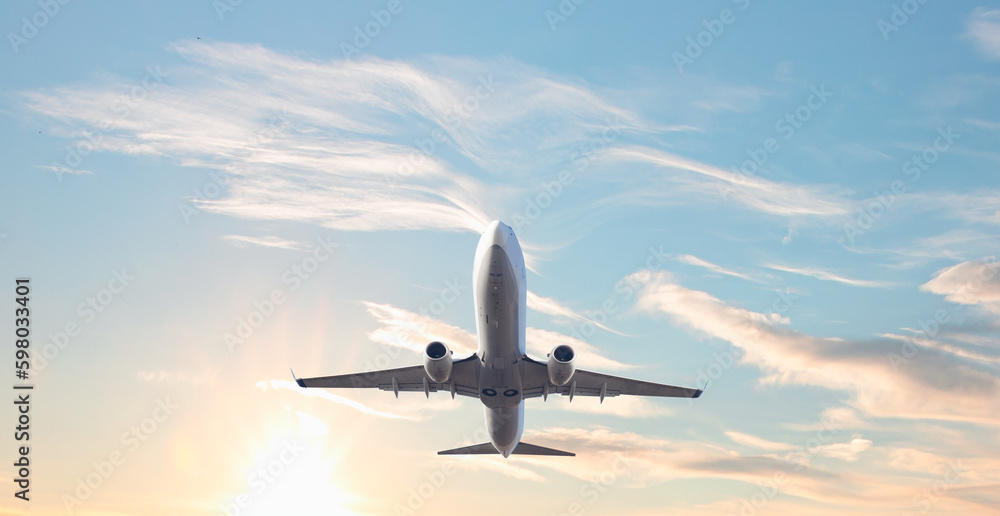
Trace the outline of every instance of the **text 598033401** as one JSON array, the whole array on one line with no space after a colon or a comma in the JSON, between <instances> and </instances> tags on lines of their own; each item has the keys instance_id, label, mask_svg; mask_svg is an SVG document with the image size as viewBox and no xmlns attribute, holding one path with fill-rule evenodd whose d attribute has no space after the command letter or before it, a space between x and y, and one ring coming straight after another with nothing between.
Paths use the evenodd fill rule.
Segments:
<instances>
[{"instance_id":1,"label":"text 598033401","mask_svg":"<svg viewBox=\"0 0 1000 516\"><path fill-rule=\"evenodd\" d=\"M26 442L30 440L30 392L24 392L33 388L29 383L14 384L15 395L14 404L17 409L17 419L14 435L17 442L17 461L13 463L17 469L14 481L17 486L15 490L15 497L29 502L30 476L30 468L29 447ZM14 309L15 325L15 377L19 380L27 380L30 361L30 285L30 278L17 278L15 284L15 305Z\"/></svg>"}]
</instances>

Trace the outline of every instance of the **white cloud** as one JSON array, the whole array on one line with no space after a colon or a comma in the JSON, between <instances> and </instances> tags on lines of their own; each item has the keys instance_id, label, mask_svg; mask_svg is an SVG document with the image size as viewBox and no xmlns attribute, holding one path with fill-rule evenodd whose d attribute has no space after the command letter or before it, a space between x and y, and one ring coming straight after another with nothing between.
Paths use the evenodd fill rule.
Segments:
<instances>
[{"instance_id":1,"label":"white cloud","mask_svg":"<svg viewBox=\"0 0 1000 516\"><path fill-rule=\"evenodd\" d=\"M1000 377L963 359L916 342L901 343L884 339L865 342L812 336L779 326L776 314L763 314L728 305L707 293L688 289L671 281L668 274L642 271L629 278L643 285L636 303L638 310L669 315L675 321L711 336L725 340L745 351L740 361L760 367L766 374L759 382L774 385L810 385L851 393L848 405L869 416L917 419L935 419L1000 425Z\"/></svg>"},{"instance_id":2,"label":"white cloud","mask_svg":"<svg viewBox=\"0 0 1000 516\"><path fill-rule=\"evenodd\" d=\"M68 174L91 175L94 173L91 170L71 168L64 166L44 165L40 165L39 168L40 168L54 172L58 174Z\"/></svg>"},{"instance_id":3,"label":"white cloud","mask_svg":"<svg viewBox=\"0 0 1000 516\"><path fill-rule=\"evenodd\" d=\"M576 355L577 367L599 371L608 370L622 370L635 367L603 356L595 347L588 343L567 335L552 331L527 326L526 333L526 345L528 353L542 359L556 346L565 344L572 347Z\"/></svg>"},{"instance_id":4,"label":"white cloud","mask_svg":"<svg viewBox=\"0 0 1000 516\"><path fill-rule=\"evenodd\" d=\"M599 322L578 313L554 299L540 296L529 290L527 293L527 304L528 308L550 315L566 318L582 322L591 323L605 330L618 335L624 335Z\"/></svg>"},{"instance_id":5,"label":"white cloud","mask_svg":"<svg viewBox=\"0 0 1000 516\"><path fill-rule=\"evenodd\" d=\"M248 219L301 221L342 230L428 229L477 232L533 188L538 173L562 166L577 144L587 142L611 124L621 131L653 132L687 130L683 127L660 127L643 121L638 115L611 103L591 88L511 59L427 58L415 63L377 59L317 61L272 51L259 45L181 41L170 48L189 64L162 70L166 77L124 116L113 111L129 83L106 76L93 81L23 94L28 107L65 125L60 131L80 140L99 130L97 150L168 157L186 166L226 171L223 192L216 198L195 200L199 208ZM472 174L446 157L457 151L482 169ZM508 184L494 182L495 174L504 174Z\"/></svg>"},{"instance_id":6,"label":"white cloud","mask_svg":"<svg viewBox=\"0 0 1000 516\"><path fill-rule=\"evenodd\" d=\"M868 240L883 245L882 249L856 247L857 241L847 249L864 254L879 253L890 254L905 267L922 266L939 259L964 261L995 252L1000 245L1000 190L992 188L978 188L969 192L926 191L900 194L892 198L884 217L875 220L865 232L866 237L882 229L878 239ZM938 228L939 224L933 223L946 218L961 223L938 234L910 236L903 230L902 223L918 229ZM858 203L859 208L889 202L882 199L871 198ZM848 224L855 225L856 214Z\"/></svg>"},{"instance_id":7,"label":"white cloud","mask_svg":"<svg viewBox=\"0 0 1000 516\"><path fill-rule=\"evenodd\" d=\"M731 270L707 261L692 255L686 254L677 257L676 260L682 263L704 268L713 272L724 275L732 276L751 281L758 281L745 274Z\"/></svg>"},{"instance_id":8,"label":"white cloud","mask_svg":"<svg viewBox=\"0 0 1000 516\"><path fill-rule=\"evenodd\" d=\"M804 454L800 452L788 454L785 460L801 460L813 456L834 458L850 462L858 460L858 455L871 447L872 441L856 437L845 443L835 443L819 444L808 448ZM797 450L802 448L801 445L771 441L756 436L734 431L726 431L725 435L738 444L772 452Z\"/></svg>"},{"instance_id":9,"label":"white cloud","mask_svg":"<svg viewBox=\"0 0 1000 516\"><path fill-rule=\"evenodd\" d=\"M630 432L619 432L603 427L581 428L561 428L557 427L524 432L526 441L578 453L573 461L546 461L527 457L519 458L518 462L554 470L587 481L597 478L613 479L613 484L627 488L642 487L676 479L695 478L729 479L757 485L774 480L776 474L784 475L780 492L812 500L841 503L847 498L858 496L860 492L874 487L865 488L850 478L813 468L807 465L771 456L743 456L728 449L700 441L676 443L655 437L647 437ZM835 447L826 450L837 455L842 451ZM857 449L864 448L863 444L849 445ZM837 487L833 488L830 482L837 479Z\"/></svg>"},{"instance_id":10,"label":"white cloud","mask_svg":"<svg viewBox=\"0 0 1000 516\"><path fill-rule=\"evenodd\" d=\"M922 265L935 260L945 259L959 261L965 261L994 252L1000 245L1000 237L995 233L981 231L970 227L963 227L950 230L938 235L918 239L907 245L887 250L888 252L898 256L904 263Z\"/></svg>"},{"instance_id":11,"label":"white cloud","mask_svg":"<svg viewBox=\"0 0 1000 516\"><path fill-rule=\"evenodd\" d=\"M473 334L456 326L450 325L436 319L386 304L365 302L368 313L377 319L381 327L368 334L372 341L392 346L401 347L419 353L423 352L428 343L435 341L443 342L458 355L474 353L477 348L477 339Z\"/></svg>"},{"instance_id":12,"label":"white cloud","mask_svg":"<svg viewBox=\"0 0 1000 516\"><path fill-rule=\"evenodd\" d=\"M252 220L304 222L334 229L358 231L401 230L481 231L492 218L510 218L538 188L538 176L563 169L579 149L613 126L621 139L600 154L601 161L650 163L671 172L656 171L654 184L624 184L609 190L604 183L618 181L612 176L587 174L574 177L576 190L599 188L600 193L588 206L565 202L547 209L548 220L577 220L580 214L621 205L733 201L752 210L788 217L824 219L849 213L842 191L828 186L798 185L742 175L642 145L624 143L641 137L658 142L663 134L699 130L689 125L662 126L643 119L634 96L605 89L509 59L428 57L406 62L367 57L359 60L317 60L280 53L258 45L184 41L169 47L187 63L163 68L167 78L153 88L124 116L114 112L130 82L104 75L90 81L24 93L26 108L55 120L60 125L52 131L83 142L86 134L100 133L96 151L155 156L187 166L225 172L220 195L191 200L200 209ZM766 93L756 88L732 88L707 80L700 95L709 103L695 110L752 109ZM690 96L690 81L658 88L642 88L650 95ZM671 200L659 195L665 188L678 193ZM247 244L292 245L243 239Z\"/></svg>"},{"instance_id":13,"label":"white cloud","mask_svg":"<svg viewBox=\"0 0 1000 516\"><path fill-rule=\"evenodd\" d=\"M724 202L731 199L752 210L778 216L793 217L825 218L846 216L850 210L848 204L841 196L841 189L811 185L797 185L773 181L757 176L747 176L670 153L646 147L633 146L609 149L605 155L612 159L653 164L666 169L685 172L690 174L661 175L658 182L669 182L674 184L674 188L649 188L661 199L665 190L685 195L697 194L701 200Z\"/></svg>"},{"instance_id":14,"label":"white cloud","mask_svg":"<svg viewBox=\"0 0 1000 516\"><path fill-rule=\"evenodd\" d=\"M294 250L302 247L302 243L286 240L276 236L255 237L240 235L225 235L221 238L234 242L238 245L255 245L259 246L280 248Z\"/></svg>"},{"instance_id":15,"label":"white cloud","mask_svg":"<svg viewBox=\"0 0 1000 516\"><path fill-rule=\"evenodd\" d=\"M852 438L849 442L843 443L833 443L819 446L810 450L819 456L833 458L850 462L857 461L860 454L869 449L873 444L871 440L859 438Z\"/></svg>"},{"instance_id":16,"label":"white cloud","mask_svg":"<svg viewBox=\"0 0 1000 516\"><path fill-rule=\"evenodd\" d=\"M771 441L751 435L734 431L728 431L724 434L736 443L751 447L769 451L785 451L795 449L796 445Z\"/></svg>"},{"instance_id":17,"label":"white cloud","mask_svg":"<svg viewBox=\"0 0 1000 516\"><path fill-rule=\"evenodd\" d=\"M773 264L766 264L763 266L772 269L815 278L826 281L832 281L858 287L882 287L889 286L892 284L884 281L866 280L862 280L851 278L818 268L794 267L785 265Z\"/></svg>"},{"instance_id":18,"label":"white cloud","mask_svg":"<svg viewBox=\"0 0 1000 516\"><path fill-rule=\"evenodd\" d=\"M1000 190L989 188L980 188L973 192L962 193L946 192L925 192L902 195L898 196L901 203L916 211L942 211L945 215L963 222L993 226L997 225L1000 221L997 215L997 209L1000 205Z\"/></svg>"},{"instance_id":19,"label":"white cloud","mask_svg":"<svg viewBox=\"0 0 1000 516\"><path fill-rule=\"evenodd\" d=\"M918 335L921 345L934 348L961 357L967 358L974 361L985 364L1000 364L1000 355L995 349L985 353L977 350L975 346L963 345L956 345L936 339L927 338L921 331L908 328L904 328ZM878 336L895 339L901 342L908 342L915 337L888 333L882 333Z\"/></svg>"},{"instance_id":20,"label":"white cloud","mask_svg":"<svg viewBox=\"0 0 1000 516\"><path fill-rule=\"evenodd\" d=\"M1000 266L996 261L995 257L991 256L978 261L967 261L938 271L933 279L922 285L919 289L944 296L949 302L967 305L980 305L984 308L996 314L1000 314L1000 278L997 273Z\"/></svg>"},{"instance_id":21,"label":"white cloud","mask_svg":"<svg viewBox=\"0 0 1000 516\"><path fill-rule=\"evenodd\" d=\"M990 60L1000 60L1000 9L989 9L981 7L973 10L967 22L965 36L972 40L978 51Z\"/></svg>"},{"instance_id":22,"label":"white cloud","mask_svg":"<svg viewBox=\"0 0 1000 516\"><path fill-rule=\"evenodd\" d=\"M336 395L326 390L320 389L308 389L299 387L294 381L286 380L273 380L261 380L256 383L256 387L266 392L268 389L279 390L288 390L309 397L315 397L343 405L368 415L372 415L392 419L402 419L417 420L418 418L380 411L353 400Z\"/></svg>"},{"instance_id":23,"label":"white cloud","mask_svg":"<svg viewBox=\"0 0 1000 516\"><path fill-rule=\"evenodd\" d=\"M489 471L499 473L503 475L517 480L544 483L549 482L546 478L534 470L522 467L516 463L518 455L511 455L515 458L511 460L498 461L496 456L482 456L470 455L468 456L449 456L449 460L453 460L457 468L463 471L474 472Z\"/></svg>"}]
</instances>

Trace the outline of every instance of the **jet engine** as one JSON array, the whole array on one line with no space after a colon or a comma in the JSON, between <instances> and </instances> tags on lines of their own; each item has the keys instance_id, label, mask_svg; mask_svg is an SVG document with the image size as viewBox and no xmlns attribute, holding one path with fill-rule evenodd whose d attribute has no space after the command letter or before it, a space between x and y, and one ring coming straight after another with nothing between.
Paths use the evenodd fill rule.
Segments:
<instances>
[{"instance_id":1,"label":"jet engine","mask_svg":"<svg viewBox=\"0 0 1000 516\"><path fill-rule=\"evenodd\" d=\"M434 341L427 345L424 355L424 365L425 371L430 379L436 383L440 383L447 382L451 374L453 362L450 349L444 344L438 341Z\"/></svg>"},{"instance_id":2,"label":"jet engine","mask_svg":"<svg viewBox=\"0 0 1000 516\"><path fill-rule=\"evenodd\" d=\"M557 386L562 386L568 383L574 375L576 366L574 362L575 354L572 348L567 345L558 345L548 354L547 370L551 383Z\"/></svg>"}]
</instances>

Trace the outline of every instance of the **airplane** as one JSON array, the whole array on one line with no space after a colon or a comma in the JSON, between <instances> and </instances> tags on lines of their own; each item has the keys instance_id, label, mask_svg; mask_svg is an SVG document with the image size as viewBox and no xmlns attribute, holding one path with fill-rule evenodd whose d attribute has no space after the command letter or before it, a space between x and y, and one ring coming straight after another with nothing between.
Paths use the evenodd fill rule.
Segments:
<instances>
[{"instance_id":1,"label":"airplane","mask_svg":"<svg viewBox=\"0 0 1000 516\"><path fill-rule=\"evenodd\" d=\"M545 402L550 394L568 395L570 403L575 396L599 396L601 404L608 397L623 395L698 398L704 390L679 387L618 377L575 368L575 351L566 344L555 346L544 361L527 356L525 349L526 321L526 270L522 250L512 228L495 219L485 229L476 248L473 272L473 288L478 346L476 354L456 359L446 344L434 340L425 347L422 365L353 374L308 378L294 378L300 388L376 388L394 393L398 399L400 391L422 391L428 398L431 392L443 391L479 399L483 403L490 442L441 451L439 455L499 454L507 459L511 454L530 455L573 456L576 454L522 442L525 400L541 396Z\"/></svg>"}]
</instances>

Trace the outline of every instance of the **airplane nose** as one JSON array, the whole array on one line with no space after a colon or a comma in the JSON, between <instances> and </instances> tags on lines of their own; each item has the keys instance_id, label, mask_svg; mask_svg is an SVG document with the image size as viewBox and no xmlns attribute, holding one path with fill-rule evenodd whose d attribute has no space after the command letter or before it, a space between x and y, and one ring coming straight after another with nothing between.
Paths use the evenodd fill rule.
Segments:
<instances>
[{"instance_id":1,"label":"airplane nose","mask_svg":"<svg viewBox=\"0 0 1000 516\"><path fill-rule=\"evenodd\" d=\"M487 227L483 234L482 239L490 245L495 245L504 246L507 240L512 233L511 228L498 220L493 220Z\"/></svg>"}]
</instances>

